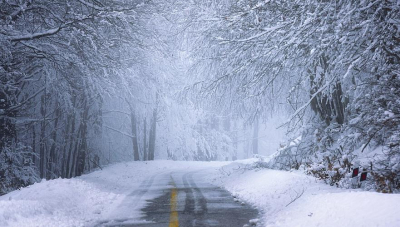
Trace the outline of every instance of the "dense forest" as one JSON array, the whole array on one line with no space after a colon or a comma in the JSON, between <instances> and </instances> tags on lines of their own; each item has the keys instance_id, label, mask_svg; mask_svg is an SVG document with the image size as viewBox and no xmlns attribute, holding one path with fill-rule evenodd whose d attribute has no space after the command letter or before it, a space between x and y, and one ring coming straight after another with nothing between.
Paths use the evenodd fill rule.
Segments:
<instances>
[{"instance_id":1,"label":"dense forest","mask_svg":"<svg viewBox=\"0 0 400 227\"><path fill-rule=\"evenodd\" d=\"M260 152L259 143L266 138L259 136L260 127L275 116L284 116L287 120L278 125L286 130L287 138L270 160L260 163L264 167L282 169L303 169L332 185L350 187L349 171L357 166L370 175L363 187L389 193L400 187L400 3L395 0L376 1L354 0L317 1L253 0L217 0L167 1L135 0L128 1L78 0L59 1L2 0L0 7L0 194L46 179L75 177L110 163L127 160L171 159L176 160L232 160L249 157Z\"/></svg>"}]
</instances>

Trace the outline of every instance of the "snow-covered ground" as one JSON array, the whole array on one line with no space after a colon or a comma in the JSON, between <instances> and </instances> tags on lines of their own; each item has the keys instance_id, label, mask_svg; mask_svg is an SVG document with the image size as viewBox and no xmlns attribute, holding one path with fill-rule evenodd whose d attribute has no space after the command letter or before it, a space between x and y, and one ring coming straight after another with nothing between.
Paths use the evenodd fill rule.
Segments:
<instances>
[{"instance_id":1,"label":"snow-covered ground","mask_svg":"<svg viewBox=\"0 0 400 227\"><path fill-rule=\"evenodd\" d=\"M262 211L263 215L260 221L260 226L311 227L318 226L331 227L355 227L396 227L400 226L400 194L386 194L356 190L349 190L332 187L318 181L311 176L307 176L300 172L291 172L263 169L249 169L250 163L232 163L232 164L222 167L220 176L214 180L216 184L223 186L236 197L253 205Z\"/></svg>"},{"instance_id":2,"label":"snow-covered ground","mask_svg":"<svg viewBox=\"0 0 400 227\"><path fill-rule=\"evenodd\" d=\"M258 208L263 213L258 226L339 226L343 227L364 226L400 226L400 194L383 194L353 190L345 190L331 187L299 172L289 172L261 169L249 169L254 159L244 162L181 162L165 161L143 162L130 162L113 165L87 175L73 179L59 179L48 181L44 181L0 197L0 226L91 226L104 220L115 218L115 208L121 204L127 196L137 189L152 176L179 171L190 171L202 169L208 169L210 182L225 188L240 200L248 202ZM146 203L138 203L129 209L129 213L132 220L140 221L141 214L140 209L144 207ZM142 200L153 198L157 196L148 191Z\"/></svg>"}]
</instances>

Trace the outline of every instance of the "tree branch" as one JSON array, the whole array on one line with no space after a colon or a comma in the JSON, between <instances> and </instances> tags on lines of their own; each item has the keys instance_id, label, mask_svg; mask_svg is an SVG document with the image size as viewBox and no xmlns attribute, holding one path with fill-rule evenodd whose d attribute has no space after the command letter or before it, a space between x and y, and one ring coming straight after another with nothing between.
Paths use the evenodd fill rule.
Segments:
<instances>
[{"instance_id":1,"label":"tree branch","mask_svg":"<svg viewBox=\"0 0 400 227\"><path fill-rule=\"evenodd\" d=\"M57 34L59 32L63 29L75 23L85 21L83 20L91 19L95 16L93 15L88 15L86 16L82 16L81 18L77 18L73 20L60 25L59 27L54 28L41 32L34 33L21 35L11 36L7 37L9 38L6 38L13 42L24 41L45 37Z\"/></svg>"},{"instance_id":2,"label":"tree branch","mask_svg":"<svg viewBox=\"0 0 400 227\"><path fill-rule=\"evenodd\" d=\"M11 107L5 110L8 112L9 111L13 111L22 106L30 100L34 98L39 94L45 90L45 87L43 87L43 88L39 90L35 93L26 99L22 102L17 105Z\"/></svg>"},{"instance_id":3,"label":"tree branch","mask_svg":"<svg viewBox=\"0 0 400 227\"><path fill-rule=\"evenodd\" d=\"M23 41L35 39L39 38L53 35L57 33L61 30L62 27L58 27L56 28L50 29L46 31L42 32L35 33L18 36L13 36L9 37L10 40L14 42L21 41Z\"/></svg>"},{"instance_id":4,"label":"tree branch","mask_svg":"<svg viewBox=\"0 0 400 227\"><path fill-rule=\"evenodd\" d=\"M289 119L278 127L279 128L284 127L282 126L286 125L294 118L303 110L309 105L310 105L313 99L319 94L327 88L336 78L337 77L331 77L333 78L329 81L317 91L315 92L307 102L295 111L295 113L290 116Z\"/></svg>"},{"instance_id":5,"label":"tree branch","mask_svg":"<svg viewBox=\"0 0 400 227\"><path fill-rule=\"evenodd\" d=\"M128 134L116 129L112 128L108 126L104 125L104 127L111 130L119 133L126 136L132 138L136 138L133 136Z\"/></svg>"},{"instance_id":6,"label":"tree branch","mask_svg":"<svg viewBox=\"0 0 400 227\"><path fill-rule=\"evenodd\" d=\"M105 111L101 112L104 114L115 113L120 113L130 117L130 113L125 112L117 110L107 110L109 111Z\"/></svg>"}]
</instances>

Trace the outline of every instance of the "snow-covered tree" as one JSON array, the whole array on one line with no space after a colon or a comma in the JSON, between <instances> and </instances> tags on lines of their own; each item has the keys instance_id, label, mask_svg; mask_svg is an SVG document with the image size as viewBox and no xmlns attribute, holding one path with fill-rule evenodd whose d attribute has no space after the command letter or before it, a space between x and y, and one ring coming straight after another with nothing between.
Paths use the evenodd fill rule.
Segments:
<instances>
[{"instance_id":1,"label":"snow-covered tree","mask_svg":"<svg viewBox=\"0 0 400 227\"><path fill-rule=\"evenodd\" d=\"M198 29L203 33L197 37L197 47L194 57L198 61L194 71L199 75L197 86L200 92L217 104L221 104L252 119L276 107L278 103L286 103L283 109L291 113L287 124L293 133L293 138L301 138L289 143L276 157L275 164L281 168L298 168L303 165L314 166L323 166L318 173L333 184L343 178L350 167L354 167L367 148L372 150L379 145L385 147L380 159L371 161L368 170L372 173L376 184L388 191L399 187L396 161L398 157L396 133L398 126L396 104L398 98L397 89L399 54L399 4L395 1L278 1L254 1L218 2L198 1L210 3L207 8L198 13Z\"/></svg>"}]
</instances>

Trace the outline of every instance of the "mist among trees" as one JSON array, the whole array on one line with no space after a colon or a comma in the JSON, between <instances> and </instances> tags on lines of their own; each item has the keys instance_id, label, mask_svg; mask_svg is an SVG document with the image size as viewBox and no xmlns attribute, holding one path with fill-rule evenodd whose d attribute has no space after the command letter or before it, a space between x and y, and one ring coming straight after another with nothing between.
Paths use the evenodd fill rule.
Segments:
<instances>
[{"instance_id":1,"label":"mist among trees","mask_svg":"<svg viewBox=\"0 0 400 227\"><path fill-rule=\"evenodd\" d=\"M0 194L46 179L75 177L114 162L130 160L145 161L157 159L221 161L252 157L267 148L277 151L263 167L289 170L302 168L332 185L348 187L349 183L345 176L351 168L359 166L371 176L365 187L386 193L400 188L400 5L398 1L309 1L305 0L229 1L194 0L190 1L133 1L73 0L65 1L5 0L0 3ZM271 135L264 136L263 131L286 131L281 144L262 145Z\"/></svg>"}]
</instances>

